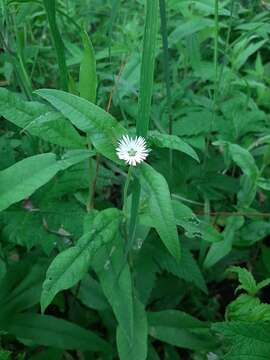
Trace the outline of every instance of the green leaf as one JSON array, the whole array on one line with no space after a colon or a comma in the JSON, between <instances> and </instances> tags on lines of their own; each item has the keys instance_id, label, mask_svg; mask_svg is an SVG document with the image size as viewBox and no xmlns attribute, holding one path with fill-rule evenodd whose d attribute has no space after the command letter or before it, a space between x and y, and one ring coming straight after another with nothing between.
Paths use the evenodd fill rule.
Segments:
<instances>
[{"instance_id":1,"label":"green leaf","mask_svg":"<svg viewBox=\"0 0 270 360\"><path fill-rule=\"evenodd\" d=\"M260 360L264 359L266 360L270 358L270 321L264 322L260 321L256 322L250 322L244 321L242 322L231 322L217 323L212 326L212 329L217 332L223 334L228 341L230 346L228 351L223 358L226 360L237 360L241 359L246 360Z\"/></svg>"},{"instance_id":2,"label":"green leaf","mask_svg":"<svg viewBox=\"0 0 270 360\"><path fill-rule=\"evenodd\" d=\"M250 272L245 268L244 268L237 266L233 266L228 269L228 272L232 272L237 274L239 279L240 284L237 288L236 291L241 289L245 290L248 294L253 295L255 295L257 291L257 287L256 282L251 272Z\"/></svg>"},{"instance_id":3,"label":"green leaf","mask_svg":"<svg viewBox=\"0 0 270 360\"><path fill-rule=\"evenodd\" d=\"M128 340L129 342L133 337L133 333L134 327L133 323L134 319L133 308L132 280L128 264L127 262L123 268L123 261L124 257L123 248L123 240L118 233L110 249L105 246L99 250L95 256L93 263L93 267L98 276L101 286L106 297L111 306L118 323Z\"/></svg>"},{"instance_id":4,"label":"green leaf","mask_svg":"<svg viewBox=\"0 0 270 360\"><path fill-rule=\"evenodd\" d=\"M138 120L136 124L137 135L141 136L146 137L149 125L151 108L151 103L153 87L154 70L155 60L155 54L156 42L158 26L158 10L159 4L158 0L146 0L146 14L144 32L143 44L142 63L140 77L140 89L138 105Z\"/></svg>"},{"instance_id":5,"label":"green leaf","mask_svg":"<svg viewBox=\"0 0 270 360\"><path fill-rule=\"evenodd\" d=\"M111 348L109 344L94 333L68 321L56 318L52 316L26 313L24 314L18 314L10 319L10 323L5 328L9 333L29 343L29 341L34 345L49 346L65 350L75 350L101 352L110 352Z\"/></svg>"},{"instance_id":6,"label":"green leaf","mask_svg":"<svg viewBox=\"0 0 270 360\"><path fill-rule=\"evenodd\" d=\"M26 264L25 274L21 266L11 266L1 284L0 311L0 321L8 323L11 316L15 313L26 310L39 303L42 286L42 284L48 264L48 260L38 256L27 258L28 265ZM14 272L18 272L19 270L21 273L20 279L14 276Z\"/></svg>"},{"instance_id":7,"label":"green leaf","mask_svg":"<svg viewBox=\"0 0 270 360\"><path fill-rule=\"evenodd\" d=\"M200 31L204 29L210 29L214 27L214 21L211 19L207 19L200 17L195 17L187 21L183 22L175 28L172 32L169 37L169 45L172 46L176 43L182 41L180 40L184 38Z\"/></svg>"},{"instance_id":8,"label":"green leaf","mask_svg":"<svg viewBox=\"0 0 270 360\"><path fill-rule=\"evenodd\" d=\"M0 114L9 121L21 128L25 131L44 140L63 147L70 148L84 148L86 144L84 140L75 129L60 113L53 111L51 107L41 103L30 101L24 101L19 94L13 93L4 88L0 88Z\"/></svg>"},{"instance_id":9,"label":"green leaf","mask_svg":"<svg viewBox=\"0 0 270 360\"><path fill-rule=\"evenodd\" d=\"M94 51L93 46L87 33L83 28L82 33L82 39L84 47L83 57L80 66L79 88L80 96L84 98L93 103L97 102L96 101L97 78L96 69L96 64Z\"/></svg>"},{"instance_id":10,"label":"green leaf","mask_svg":"<svg viewBox=\"0 0 270 360\"><path fill-rule=\"evenodd\" d=\"M2 232L3 238L12 243L24 246L29 250L36 246L40 245L46 253L50 253L54 246L54 243L57 239L57 234L52 234L47 232L43 222L44 220L44 215L39 211L28 211L22 208L20 209L12 209L12 213L8 211L3 213L3 220L4 226Z\"/></svg>"},{"instance_id":11,"label":"green leaf","mask_svg":"<svg viewBox=\"0 0 270 360\"><path fill-rule=\"evenodd\" d=\"M68 82L69 76L65 56L65 49L63 40L59 30L58 25L56 19L56 0L42 0L47 14L50 31L54 47L56 52L58 64L60 80L60 85L63 90L68 91Z\"/></svg>"},{"instance_id":12,"label":"green leaf","mask_svg":"<svg viewBox=\"0 0 270 360\"><path fill-rule=\"evenodd\" d=\"M240 49L239 53L235 60L233 62L233 67L234 67L238 70L242 67L251 55L257 51L265 44L267 40L262 40L256 43L246 44L245 48Z\"/></svg>"},{"instance_id":13,"label":"green leaf","mask_svg":"<svg viewBox=\"0 0 270 360\"><path fill-rule=\"evenodd\" d=\"M188 248L185 246L182 247L182 251L181 260L179 263L161 248L156 244L151 244L151 249L149 252L153 257L155 263L159 265L161 269L165 270L180 278L192 283L204 292L207 293L207 287L204 279L200 269Z\"/></svg>"},{"instance_id":14,"label":"green leaf","mask_svg":"<svg viewBox=\"0 0 270 360\"><path fill-rule=\"evenodd\" d=\"M79 291L77 296L85 306L97 310L104 310L108 308L109 307L109 303L107 301L99 283L93 278L89 275L87 273L87 277L86 275L81 282Z\"/></svg>"},{"instance_id":15,"label":"green leaf","mask_svg":"<svg viewBox=\"0 0 270 360\"><path fill-rule=\"evenodd\" d=\"M76 245L60 253L52 262L47 272L41 296L41 308L43 312L59 291L70 288L80 281L88 270L93 257L100 247L112 240L119 226L119 212L115 209L106 209L98 214L94 219L91 231L83 235L78 241Z\"/></svg>"},{"instance_id":16,"label":"green leaf","mask_svg":"<svg viewBox=\"0 0 270 360\"><path fill-rule=\"evenodd\" d=\"M0 197L0 212L13 204L28 197L40 187L48 182L52 178L55 176L58 171L67 169L69 167L77 163L90 157L93 153L86 150L81 150L75 151L75 150L66 154L61 160L57 161L55 153L47 153L33 156L20 161L8 168L0 172L0 186L1 190Z\"/></svg>"},{"instance_id":17,"label":"green leaf","mask_svg":"<svg viewBox=\"0 0 270 360\"><path fill-rule=\"evenodd\" d=\"M136 291L138 298L142 303L146 305L150 296L152 291L155 284L156 276L156 272L157 274L159 269L158 264L153 257L152 248L146 242L139 251L137 255L134 260L134 280L136 284ZM166 254L167 252L166 248L165 250ZM170 254L168 254L171 258Z\"/></svg>"},{"instance_id":18,"label":"green leaf","mask_svg":"<svg viewBox=\"0 0 270 360\"><path fill-rule=\"evenodd\" d=\"M154 226L163 242L171 254L178 260L180 259L181 251L178 236L175 218L172 206L168 185L164 177L149 165L145 163L139 167L137 172L141 185L149 196L149 213L152 218Z\"/></svg>"},{"instance_id":19,"label":"green leaf","mask_svg":"<svg viewBox=\"0 0 270 360\"><path fill-rule=\"evenodd\" d=\"M270 321L270 304L261 303L259 299L253 296L245 294L241 294L238 298L229 304L226 309L226 319L240 321Z\"/></svg>"},{"instance_id":20,"label":"green leaf","mask_svg":"<svg viewBox=\"0 0 270 360\"><path fill-rule=\"evenodd\" d=\"M147 338L148 332L147 319L145 311L143 305L139 301L135 299L134 302L134 322L133 337L130 342L124 332L119 325L117 331L117 346L120 360L124 360L128 359L133 360L145 360L147 356Z\"/></svg>"},{"instance_id":21,"label":"green leaf","mask_svg":"<svg viewBox=\"0 0 270 360\"><path fill-rule=\"evenodd\" d=\"M198 156L191 146L177 136L173 135L169 135L156 132L150 132L149 137L150 135L150 141L154 143L154 145L155 145L162 148L167 148L180 151L188 155L194 159L198 162L200 162Z\"/></svg>"},{"instance_id":22,"label":"green leaf","mask_svg":"<svg viewBox=\"0 0 270 360\"><path fill-rule=\"evenodd\" d=\"M173 200L172 199L172 203L176 221L177 225L182 227L185 231L185 235L190 238L199 237L208 242L213 243L218 242L222 240L222 235L212 226L206 222L198 219L191 209L179 201Z\"/></svg>"},{"instance_id":23,"label":"green leaf","mask_svg":"<svg viewBox=\"0 0 270 360\"><path fill-rule=\"evenodd\" d=\"M0 284L1 282L4 277L6 273L6 267L5 263L1 258L0 261Z\"/></svg>"},{"instance_id":24,"label":"green leaf","mask_svg":"<svg viewBox=\"0 0 270 360\"><path fill-rule=\"evenodd\" d=\"M257 284L257 292L263 288L269 285L270 283L270 278L266 278L268 279L263 280Z\"/></svg>"},{"instance_id":25,"label":"green leaf","mask_svg":"<svg viewBox=\"0 0 270 360\"><path fill-rule=\"evenodd\" d=\"M249 151L240 146L236 144L229 144L229 150L231 154L233 161L242 169L243 173L247 175L248 177L254 181L258 180L259 171L257 167L254 159L250 153L249 152Z\"/></svg>"},{"instance_id":26,"label":"green leaf","mask_svg":"<svg viewBox=\"0 0 270 360\"><path fill-rule=\"evenodd\" d=\"M203 265L206 269L214 265L223 258L231 252L232 246L235 234L235 232L241 228L244 224L244 220L243 216L230 216L227 220L227 224L225 229L222 234L223 236L223 240L212 244L208 252Z\"/></svg>"},{"instance_id":27,"label":"green leaf","mask_svg":"<svg viewBox=\"0 0 270 360\"><path fill-rule=\"evenodd\" d=\"M148 312L149 330L149 334L156 339L170 344L177 347L195 350L210 350L216 348L216 342L209 330L206 324L190 315L180 311L174 310L164 310L166 311L154 312Z\"/></svg>"},{"instance_id":28,"label":"green leaf","mask_svg":"<svg viewBox=\"0 0 270 360\"><path fill-rule=\"evenodd\" d=\"M90 139L97 151L106 157L118 163L119 163L119 159L117 158L115 150L117 145L117 141L122 135L126 134L126 130L108 113L99 107L84 99L79 97L62 91L50 89L44 89L36 91L37 94L45 99L53 105L57 109L79 129L89 134Z\"/></svg>"}]
</instances>

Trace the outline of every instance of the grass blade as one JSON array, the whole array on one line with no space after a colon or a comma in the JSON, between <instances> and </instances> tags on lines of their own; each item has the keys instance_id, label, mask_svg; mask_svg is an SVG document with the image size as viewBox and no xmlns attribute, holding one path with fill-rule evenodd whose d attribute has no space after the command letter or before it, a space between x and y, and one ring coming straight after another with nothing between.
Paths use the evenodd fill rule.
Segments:
<instances>
[{"instance_id":1,"label":"grass blade","mask_svg":"<svg viewBox=\"0 0 270 360\"><path fill-rule=\"evenodd\" d=\"M140 87L138 109L138 120L136 126L137 135L140 135L146 137L148 131L150 115L153 84L155 56L155 48L158 24L158 0L146 0L146 18L144 31L142 64L140 78ZM133 188L131 210L131 220L129 226L129 237L126 252L127 254L132 247L135 233L138 210L139 206L140 192L140 187L139 180L135 178Z\"/></svg>"},{"instance_id":2,"label":"grass blade","mask_svg":"<svg viewBox=\"0 0 270 360\"><path fill-rule=\"evenodd\" d=\"M60 76L60 86L63 91L68 91L68 81L69 77L65 58L64 45L63 41L56 22L56 0L43 0L44 5L47 15L51 34L55 49L57 57L58 64Z\"/></svg>"},{"instance_id":3,"label":"grass blade","mask_svg":"<svg viewBox=\"0 0 270 360\"><path fill-rule=\"evenodd\" d=\"M142 64L140 78L140 91L138 107L138 120L136 126L137 131L137 135L146 137L149 125L151 105L152 94L153 84L154 66L155 60L155 49L156 39L158 24L158 0L146 0L146 18L144 31L143 48Z\"/></svg>"}]
</instances>

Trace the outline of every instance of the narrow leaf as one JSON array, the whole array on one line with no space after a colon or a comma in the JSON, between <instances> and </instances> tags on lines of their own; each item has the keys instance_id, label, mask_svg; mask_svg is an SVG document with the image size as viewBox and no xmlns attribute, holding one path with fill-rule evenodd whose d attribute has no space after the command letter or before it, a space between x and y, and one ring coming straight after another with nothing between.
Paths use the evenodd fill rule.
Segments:
<instances>
[{"instance_id":1,"label":"narrow leaf","mask_svg":"<svg viewBox=\"0 0 270 360\"><path fill-rule=\"evenodd\" d=\"M34 345L38 345L54 347L59 349L68 350L95 351L93 352L110 352L111 348L109 344L94 333L68 321L56 318L52 316L26 313L24 314L17 314L11 319L9 324L5 328L9 333L21 339L29 341Z\"/></svg>"},{"instance_id":2,"label":"narrow leaf","mask_svg":"<svg viewBox=\"0 0 270 360\"><path fill-rule=\"evenodd\" d=\"M155 57L155 51L157 34L158 24L158 7L159 5L158 0L146 0L146 16L144 32L143 45L143 54L140 78L140 91L138 107L138 120L136 125L137 129L137 135L140 135L146 137L148 129L150 117L151 103L153 84L154 69Z\"/></svg>"},{"instance_id":3,"label":"narrow leaf","mask_svg":"<svg viewBox=\"0 0 270 360\"><path fill-rule=\"evenodd\" d=\"M79 88L80 96L84 98L93 103L97 102L96 101L97 78L96 69L96 64L94 50L90 39L86 31L84 29L82 32L82 39L84 47L83 57L80 66Z\"/></svg>"},{"instance_id":4,"label":"narrow leaf","mask_svg":"<svg viewBox=\"0 0 270 360\"><path fill-rule=\"evenodd\" d=\"M164 244L172 255L179 261L181 251L178 236L175 218L172 206L168 185L164 177L149 165L145 163L140 166L137 173L142 186L149 195L149 212L156 230Z\"/></svg>"}]
</instances>

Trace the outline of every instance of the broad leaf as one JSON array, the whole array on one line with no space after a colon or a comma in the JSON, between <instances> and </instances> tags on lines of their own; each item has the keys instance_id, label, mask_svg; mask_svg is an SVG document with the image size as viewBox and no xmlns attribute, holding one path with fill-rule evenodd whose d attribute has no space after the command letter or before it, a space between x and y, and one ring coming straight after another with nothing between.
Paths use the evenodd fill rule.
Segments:
<instances>
[{"instance_id":1,"label":"broad leaf","mask_svg":"<svg viewBox=\"0 0 270 360\"><path fill-rule=\"evenodd\" d=\"M89 134L91 140L97 151L106 157L116 162L119 162L115 150L117 143L117 141L126 131L111 115L99 107L90 102L85 99L79 97L62 91L49 89L36 90L37 94L47 100L79 129Z\"/></svg>"},{"instance_id":2,"label":"broad leaf","mask_svg":"<svg viewBox=\"0 0 270 360\"><path fill-rule=\"evenodd\" d=\"M0 172L0 187L1 191L0 196L0 211L1 211L13 204L30 196L33 192L46 183L60 170L64 170L73 165L90 157L90 156L94 154L86 150L80 150L76 151L72 151L62 158L63 159L57 161L55 153L47 153L33 156L20 161L8 168Z\"/></svg>"},{"instance_id":3,"label":"broad leaf","mask_svg":"<svg viewBox=\"0 0 270 360\"><path fill-rule=\"evenodd\" d=\"M256 322L250 322L244 321L242 322L231 322L217 323L212 326L213 330L219 333L223 334L230 344L230 348L224 356L224 360L237 360L241 359L246 360L260 360L264 359L266 360L270 358L270 321L264 322L260 321Z\"/></svg>"},{"instance_id":4,"label":"broad leaf","mask_svg":"<svg viewBox=\"0 0 270 360\"><path fill-rule=\"evenodd\" d=\"M130 341L126 336L126 335L119 325L117 331L117 344L119 356L121 360L127 360L125 359L136 360L145 360L147 356L147 337L148 333L147 320L146 314L143 305L139 301L135 299L134 302L134 324L133 337Z\"/></svg>"},{"instance_id":5,"label":"broad leaf","mask_svg":"<svg viewBox=\"0 0 270 360\"><path fill-rule=\"evenodd\" d=\"M70 148L82 148L85 146L85 142L75 129L60 113L53 111L50 107L38 102L28 102L23 100L20 95L11 92L3 88L0 88L0 114L8 120L32 135L37 136L44 140L63 147Z\"/></svg>"},{"instance_id":6,"label":"broad leaf","mask_svg":"<svg viewBox=\"0 0 270 360\"><path fill-rule=\"evenodd\" d=\"M105 246L99 249L93 260L93 268L97 274L103 291L112 309L120 327L129 341L133 338L134 325L133 324L134 319L133 310L134 310L133 305L132 282L131 275L128 263L127 262L123 268L124 253L123 252L123 240L119 233L117 234L113 242L109 246Z\"/></svg>"},{"instance_id":7,"label":"broad leaf","mask_svg":"<svg viewBox=\"0 0 270 360\"><path fill-rule=\"evenodd\" d=\"M78 241L76 245L62 252L54 259L47 272L45 281L43 285L43 289L41 297L41 308L43 312L53 299L56 294L60 291L71 287L81 280L88 270L93 257L100 247L112 240L119 225L119 212L115 209L106 209L98 214L94 219L91 231L83 235Z\"/></svg>"},{"instance_id":8,"label":"broad leaf","mask_svg":"<svg viewBox=\"0 0 270 360\"><path fill-rule=\"evenodd\" d=\"M198 156L191 146L179 137L175 135L161 134L163 133L154 132L150 132L149 137L150 135L150 141L155 145L162 148L166 148L180 151L188 155L194 159L198 162L200 162Z\"/></svg>"}]
</instances>

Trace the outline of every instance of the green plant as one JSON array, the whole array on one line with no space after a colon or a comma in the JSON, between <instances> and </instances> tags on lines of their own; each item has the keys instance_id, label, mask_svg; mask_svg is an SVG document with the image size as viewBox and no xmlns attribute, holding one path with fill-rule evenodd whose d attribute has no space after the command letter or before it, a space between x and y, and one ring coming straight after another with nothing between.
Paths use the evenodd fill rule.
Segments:
<instances>
[{"instance_id":1,"label":"green plant","mask_svg":"<svg viewBox=\"0 0 270 360\"><path fill-rule=\"evenodd\" d=\"M102 0L80 1L0 0L0 289L0 359L119 359L123 360L188 359L268 359L270 355L268 335L270 317L267 290L270 275L268 238L270 234L269 177L269 22L270 18L267 2L200 0L189 1L140 0L133 2ZM129 165L119 156L119 140L131 141L136 137L143 137L144 155ZM234 273L241 283L235 290L245 292L235 297ZM127 156L133 157L134 147Z\"/></svg>"}]
</instances>

